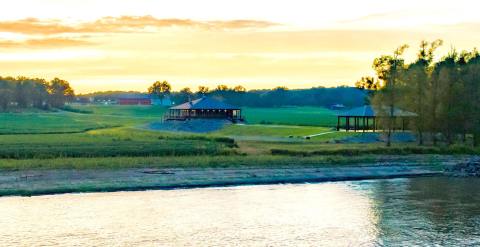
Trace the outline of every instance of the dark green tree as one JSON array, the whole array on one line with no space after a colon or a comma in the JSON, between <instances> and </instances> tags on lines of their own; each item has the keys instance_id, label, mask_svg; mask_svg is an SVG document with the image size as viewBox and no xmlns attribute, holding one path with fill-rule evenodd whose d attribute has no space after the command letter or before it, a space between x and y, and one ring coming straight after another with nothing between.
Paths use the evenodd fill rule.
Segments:
<instances>
[{"instance_id":1,"label":"dark green tree","mask_svg":"<svg viewBox=\"0 0 480 247\"><path fill-rule=\"evenodd\" d=\"M163 105L163 101L165 97L169 95L171 92L172 87L171 86L167 81L161 81L163 82L157 81L156 80L148 89L148 93L155 95L160 99L162 105Z\"/></svg>"}]
</instances>

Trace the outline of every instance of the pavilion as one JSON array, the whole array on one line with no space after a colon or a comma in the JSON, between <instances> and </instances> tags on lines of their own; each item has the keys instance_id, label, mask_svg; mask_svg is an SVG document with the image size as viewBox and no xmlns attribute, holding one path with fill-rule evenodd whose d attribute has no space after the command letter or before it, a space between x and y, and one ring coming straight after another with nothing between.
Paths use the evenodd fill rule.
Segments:
<instances>
[{"instance_id":1,"label":"pavilion","mask_svg":"<svg viewBox=\"0 0 480 247\"><path fill-rule=\"evenodd\" d=\"M166 120L179 120L202 119L224 119L229 120L233 122L240 121L244 121L241 112L241 108L204 96L202 98L184 103L170 108L163 118Z\"/></svg>"},{"instance_id":2,"label":"pavilion","mask_svg":"<svg viewBox=\"0 0 480 247\"><path fill-rule=\"evenodd\" d=\"M378 128L378 120L382 118L388 118L390 114L390 107L383 107L381 111L376 110L370 105L364 105L364 106L351 109L351 110L341 113L337 117L337 131L344 128L347 132L351 130L355 131L363 131L363 132L372 130L374 133ZM400 129L404 132L407 126L410 119L416 117L417 114L399 109L394 107L393 115L396 123L400 120L401 122L400 126L394 126L394 129Z\"/></svg>"}]
</instances>

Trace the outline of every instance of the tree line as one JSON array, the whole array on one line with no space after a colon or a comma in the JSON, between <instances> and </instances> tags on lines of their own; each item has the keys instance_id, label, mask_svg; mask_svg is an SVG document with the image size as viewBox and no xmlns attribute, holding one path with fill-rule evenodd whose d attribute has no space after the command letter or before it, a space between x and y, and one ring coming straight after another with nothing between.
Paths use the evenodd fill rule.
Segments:
<instances>
[{"instance_id":1,"label":"tree line","mask_svg":"<svg viewBox=\"0 0 480 247\"><path fill-rule=\"evenodd\" d=\"M212 89L206 86L199 86L196 90L186 87L178 91L173 91L170 83L166 81L156 81L148 89L148 94L158 97L161 101L167 98L178 104L197 99L206 96L218 99L237 106L252 107L272 107L295 106L315 106L330 107L331 105L338 104L348 107L363 106L366 92L357 89L353 87L348 87L344 86L332 88L318 87L307 89L288 89L287 87L281 86L272 89L248 90L243 86L239 85L232 87L222 84ZM126 95L141 94L140 92L129 92L112 91L108 92L98 92L80 96L92 98L96 101L114 101Z\"/></svg>"},{"instance_id":2,"label":"tree line","mask_svg":"<svg viewBox=\"0 0 480 247\"><path fill-rule=\"evenodd\" d=\"M393 112L395 108L410 111L417 114L410 123L410 129L416 133L419 145L429 142L436 146L440 141L449 145L458 142L466 143L470 136L474 146L480 145L480 53L476 50L459 52L453 48L445 57L435 60L435 51L443 44L442 40L436 40L432 42L421 41L415 61L407 64L403 56L408 46L404 45L395 50L393 54L380 56L373 61L373 68L376 73L376 77L364 77L355 84L359 89L368 89L371 93L369 99L378 112L383 110L386 117L382 124L387 131L387 145L390 145L390 135L396 120Z\"/></svg>"},{"instance_id":3,"label":"tree line","mask_svg":"<svg viewBox=\"0 0 480 247\"><path fill-rule=\"evenodd\" d=\"M11 109L22 109L29 108L48 109L52 107L57 108L62 108L67 101L73 100L75 94L69 83L67 81L57 78L47 82L46 79L21 77L0 77L0 111L7 111Z\"/></svg>"}]
</instances>

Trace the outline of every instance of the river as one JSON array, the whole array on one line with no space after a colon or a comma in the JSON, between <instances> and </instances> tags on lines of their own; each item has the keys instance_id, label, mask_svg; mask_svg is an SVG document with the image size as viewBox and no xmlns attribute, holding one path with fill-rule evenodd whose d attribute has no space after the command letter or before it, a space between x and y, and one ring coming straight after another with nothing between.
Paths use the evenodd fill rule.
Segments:
<instances>
[{"instance_id":1,"label":"river","mask_svg":"<svg viewBox=\"0 0 480 247\"><path fill-rule=\"evenodd\" d=\"M431 177L421 178L397 179L286 185L269 185L130 192L71 194L30 197L0 197L0 246L204 246L422 246L471 246L480 245L480 179Z\"/></svg>"}]
</instances>

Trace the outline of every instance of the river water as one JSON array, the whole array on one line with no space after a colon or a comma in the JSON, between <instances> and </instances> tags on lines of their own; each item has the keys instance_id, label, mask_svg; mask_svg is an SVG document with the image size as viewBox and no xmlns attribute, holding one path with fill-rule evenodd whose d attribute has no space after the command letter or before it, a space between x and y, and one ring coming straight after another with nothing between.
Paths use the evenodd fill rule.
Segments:
<instances>
[{"instance_id":1,"label":"river water","mask_svg":"<svg viewBox=\"0 0 480 247\"><path fill-rule=\"evenodd\" d=\"M49 196L0 198L0 246L225 246L466 246L480 246L480 179L440 178L413 178L312 184L253 186L155 191L56 195Z\"/></svg>"}]
</instances>

